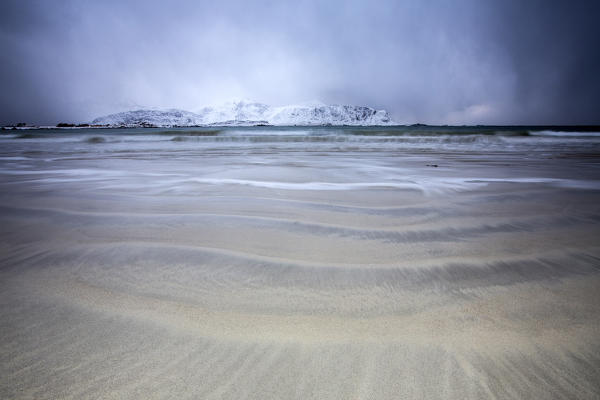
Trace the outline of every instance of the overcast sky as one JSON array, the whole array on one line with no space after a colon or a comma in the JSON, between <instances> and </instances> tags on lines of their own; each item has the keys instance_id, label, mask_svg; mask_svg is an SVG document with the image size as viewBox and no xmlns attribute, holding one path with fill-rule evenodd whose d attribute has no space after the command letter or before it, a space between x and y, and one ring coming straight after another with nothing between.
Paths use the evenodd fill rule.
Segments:
<instances>
[{"instance_id":1,"label":"overcast sky","mask_svg":"<svg viewBox=\"0 0 600 400\"><path fill-rule=\"evenodd\" d=\"M500 124L600 124L600 1L505 0L285 1L170 1L0 0L0 124L24 121L31 123L82 122L104 114L143 107L179 108L194 111L205 105L245 98L276 105L318 100L326 103L364 105L387 109L399 123Z\"/></svg>"}]
</instances>

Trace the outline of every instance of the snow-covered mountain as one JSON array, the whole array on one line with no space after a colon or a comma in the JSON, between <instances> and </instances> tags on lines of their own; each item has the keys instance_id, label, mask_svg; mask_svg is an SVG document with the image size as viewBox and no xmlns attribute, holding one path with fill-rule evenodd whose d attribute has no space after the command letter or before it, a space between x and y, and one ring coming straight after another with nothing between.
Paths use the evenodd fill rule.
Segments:
<instances>
[{"instance_id":1,"label":"snow-covered mountain","mask_svg":"<svg viewBox=\"0 0 600 400\"><path fill-rule=\"evenodd\" d=\"M93 120L91 124L117 126L188 126L203 125L203 119L197 114L187 111L175 109L164 110L142 109L141 110L129 111L112 114L100 117Z\"/></svg>"},{"instance_id":2,"label":"snow-covered mountain","mask_svg":"<svg viewBox=\"0 0 600 400\"><path fill-rule=\"evenodd\" d=\"M195 113L178 109L162 110L145 109L118 113L96 118L91 124L118 126L157 126L161 127L176 126L223 125L255 125L259 124L284 125L358 125L362 126L375 125L387 125L394 124L386 110L376 110L371 107L343 105L328 105L317 103L299 105L279 106L275 107L260 103L245 101L228 102L222 106L204 107Z\"/></svg>"}]
</instances>

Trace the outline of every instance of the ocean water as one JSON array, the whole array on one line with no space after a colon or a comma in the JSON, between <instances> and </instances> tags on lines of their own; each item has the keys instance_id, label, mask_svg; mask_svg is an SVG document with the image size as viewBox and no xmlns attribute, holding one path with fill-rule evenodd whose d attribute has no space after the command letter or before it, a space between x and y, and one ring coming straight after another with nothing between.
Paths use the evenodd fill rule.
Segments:
<instances>
[{"instance_id":1,"label":"ocean water","mask_svg":"<svg viewBox=\"0 0 600 400\"><path fill-rule=\"evenodd\" d=\"M600 129L564 127L276 127L2 130L0 143L0 398L299 398L599 398L600 387Z\"/></svg>"},{"instance_id":2,"label":"ocean water","mask_svg":"<svg viewBox=\"0 0 600 400\"><path fill-rule=\"evenodd\" d=\"M4 131L0 138L0 174L10 180L25 179L33 185L81 185L91 190L135 192L147 195L173 193L190 195L201 194L205 190L226 192L240 185L259 188L304 191L361 190L412 190L428 194L467 190L502 182L597 189L599 176L597 162L600 146L600 133L592 131L583 132L542 129L535 130L522 127L420 127L364 128L322 127L314 128L292 127L251 127L245 128L112 129L76 129Z\"/></svg>"}]
</instances>

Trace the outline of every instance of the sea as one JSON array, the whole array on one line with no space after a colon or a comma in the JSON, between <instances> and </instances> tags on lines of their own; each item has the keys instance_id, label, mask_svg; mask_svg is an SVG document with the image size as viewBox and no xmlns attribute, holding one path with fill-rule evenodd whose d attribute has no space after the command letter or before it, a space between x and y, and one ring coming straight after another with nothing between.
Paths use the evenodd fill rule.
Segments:
<instances>
[{"instance_id":1,"label":"sea","mask_svg":"<svg viewBox=\"0 0 600 400\"><path fill-rule=\"evenodd\" d=\"M181 128L3 130L0 135L0 175L5 182L23 181L40 188L69 187L101 192L153 195L183 194L191 196L228 191L240 186L269 190L304 191L415 191L427 195L470 190L481 187L506 183L595 190L600 188L598 164L600 152L600 128L588 127L492 127L478 126L456 127L403 126L399 127L267 127Z\"/></svg>"}]
</instances>

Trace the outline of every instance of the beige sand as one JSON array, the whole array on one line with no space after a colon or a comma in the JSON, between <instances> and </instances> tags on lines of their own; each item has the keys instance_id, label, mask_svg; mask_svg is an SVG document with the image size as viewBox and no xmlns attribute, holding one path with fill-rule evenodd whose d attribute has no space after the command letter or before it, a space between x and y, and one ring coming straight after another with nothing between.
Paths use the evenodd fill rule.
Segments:
<instances>
[{"instance_id":1,"label":"beige sand","mask_svg":"<svg viewBox=\"0 0 600 400\"><path fill-rule=\"evenodd\" d=\"M544 186L501 185L431 197L414 191L359 191L353 194L264 190L257 193L243 187L217 197L185 198L170 195L132 198L99 191L66 195L62 189L33 195L31 185L14 186L2 196L1 345L0 397L19 399L151 399L155 398L234 399L439 399L494 398L540 399L563 398L592 399L600 397L600 238L598 224L600 196L587 191L562 191Z\"/></svg>"}]
</instances>

